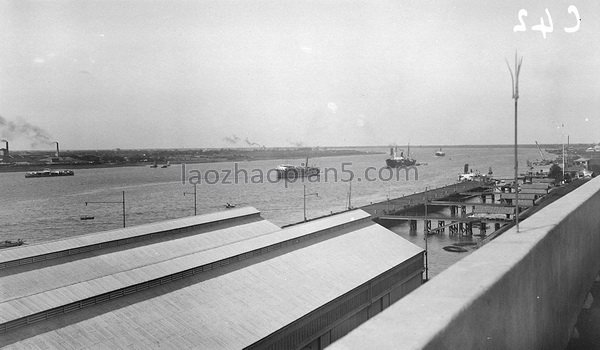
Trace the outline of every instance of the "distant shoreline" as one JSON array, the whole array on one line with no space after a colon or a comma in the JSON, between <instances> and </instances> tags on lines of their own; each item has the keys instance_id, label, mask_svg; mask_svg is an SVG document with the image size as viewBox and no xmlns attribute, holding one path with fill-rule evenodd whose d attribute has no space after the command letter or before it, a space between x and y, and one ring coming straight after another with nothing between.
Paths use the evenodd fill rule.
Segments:
<instances>
[{"instance_id":1,"label":"distant shoreline","mask_svg":"<svg viewBox=\"0 0 600 350\"><path fill-rule=\"evenodd\" d=\"M45 169L73 169L71 170L82 169L113 168L118 167L149 167L154 163L147 161L142 162L104 163L89 164L85 163L72 163L66 162L60 163L38 163L13 165L9 164L0 164L0 173L39 171ZM169 160L171 166L184 163L189 164L222 163L227 162L240 162L266 160L275 160L285 158L295 158L293 159L304 158L297 154L292 154L287 156L277 153L269 156L265 154L254 157L242 156L227 158L216 156L210 158L191 160ZM340 156L383 154L382 152L369 152L354 150L325 150L311 154L310 159ZM165 163L157 163L159 169Z\"/></svg>"},{"instance_id":2,"label":"distant shoreline","mask_svg":"<svg viewBox=\"0 0 600 350\"><path fill-rule=\"evenodd\" d=\"M64 152L88 152L86 153L124 151L163 152L176 151L185 152L201 150L220 151L256 151L261 150L254 147L211 147L189 148L182 148L174 147L172 148L141 148L85 149L64 149ZM394 146L407 146L408 143L397 142L393 144L369 146L323 146L291 147L266 147L265 150L288 151L294 151L304 149L311 151L324 152L339 150L374 149L385 149ZM440 144L436 145L410 144L411 147L418 148L510 148L514 147L514 144L471 144L449 145ZM555 148L562 147L562 143L539 143L540 148ZM52 152L49 150L35 150L15 149L14 153L29 153ZM570 143L569 147L586 148L598 143ZM527 148L536 148L537 144L518 144L518 147Z\"/></svg>"}]
</instances>

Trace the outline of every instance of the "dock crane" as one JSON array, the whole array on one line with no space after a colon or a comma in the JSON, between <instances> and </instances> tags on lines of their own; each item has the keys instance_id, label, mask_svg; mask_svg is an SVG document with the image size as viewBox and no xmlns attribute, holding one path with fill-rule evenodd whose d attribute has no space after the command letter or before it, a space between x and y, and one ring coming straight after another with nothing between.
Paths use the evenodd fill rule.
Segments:
<instances>
[{"instance_id":1,"label":"dock crane","mask_svg":"<svg viewBox=\"0 0 600 350\"><path fill-rule=\"evenodd\" d=\"M535 141L535 143L537 147L540 154L541 160L536 164L539 165L549 165L553 163L552 161L545 158L541 149L537 141Z\"/></svg>"},{"instance_id":2,"label":"dock crane","mask_svg":"<svg viewBox=\"0 0 600 350\"><path fill-rule=\"evenodd\" d=\"M542 161L546 161L546 160L540 147L537 141L535 141L537 147L540 154L541 159Z\"/></svg>"}]
</instances>

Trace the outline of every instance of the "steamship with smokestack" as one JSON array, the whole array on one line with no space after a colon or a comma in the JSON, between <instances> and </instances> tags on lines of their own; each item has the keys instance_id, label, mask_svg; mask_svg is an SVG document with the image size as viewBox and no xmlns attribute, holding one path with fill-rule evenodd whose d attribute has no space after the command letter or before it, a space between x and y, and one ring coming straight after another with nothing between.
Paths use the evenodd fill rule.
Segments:
<instances>
[{"instance_id":1,"label":"steamship with smokestack","mask_svg":"<svg viewBox=\"0 0 600 350\"><path fill-rule=\"evenodd\" d=\"M398 157L398 147L390 147L390 158L386 159L386 163L387 167L392 168L396 168L416 165L416 160L411 158L410 157L410 145L408 145L407 157L404 157L404 153L401 151Z\"/></svg>"},{"instance_id":2,"label":"steamship with smokestack","mask_svg":"<svg viewBox=\"0 0 600 350\"><path fill-rule=\"evenodd\" d=\"M293 179L307 177L320 176L320 168L313 166L308 166L308 156L305 163L300 166L290 165L286 164L280 165L275 169L277 173L277 179Z\"/></svg>"}]
</instances>

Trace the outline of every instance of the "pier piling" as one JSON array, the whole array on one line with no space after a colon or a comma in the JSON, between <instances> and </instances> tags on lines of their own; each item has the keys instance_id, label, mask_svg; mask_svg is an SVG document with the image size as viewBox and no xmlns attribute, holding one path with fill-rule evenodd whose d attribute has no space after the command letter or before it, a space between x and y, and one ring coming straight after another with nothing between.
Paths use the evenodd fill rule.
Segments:
<instances>
[{"instance_id":1,"label":"pier piling","mask_svg":"<svg viewBox=\"0 0 600 350\"><path fill-rule=\"evenodd\" d=\"M445 221L443 220L438 220L438 231L436 232L443 233L445 232Z\"/></svg>"},{"instance_id":2,"label":"pier piling","mask_svg":"<svg viewBox=\"0 0 600 350\"><path fill-rule=\"evenodd\" d=\"M413 232L413 233L417 231L417 220L410 220L410 231Z\"/></svg>"}]
</instances>

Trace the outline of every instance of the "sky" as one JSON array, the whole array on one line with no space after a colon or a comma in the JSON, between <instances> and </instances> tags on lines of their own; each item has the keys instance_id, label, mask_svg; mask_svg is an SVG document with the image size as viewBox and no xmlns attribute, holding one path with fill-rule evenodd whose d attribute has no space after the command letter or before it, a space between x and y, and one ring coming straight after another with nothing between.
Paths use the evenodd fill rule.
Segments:
<instances>
[{"instance_id":1,"label":"sky","mask_svg":"<svg viewBox=\"0 0 600 350\"><path fill-rule=\"evenodd\" d=\"M53 149L52 141L59 141L62 149L163 148L318 146L514 144L514 103L507 59L514 68L516 51L523 61L519 79L518 120L518 143L562 143L568 137L571 143L595 143L600 142L600 0L492 1L471 0L401 1L201 0L40 1L0 0L0 138L9 140L11 149ZM535 31L542 21L547 27L552 19L552 32Z\"/></svg>"}]
</instances>

